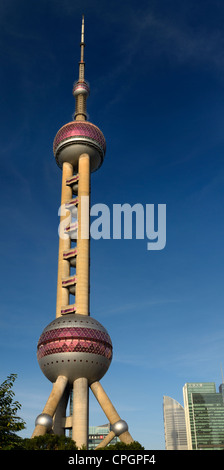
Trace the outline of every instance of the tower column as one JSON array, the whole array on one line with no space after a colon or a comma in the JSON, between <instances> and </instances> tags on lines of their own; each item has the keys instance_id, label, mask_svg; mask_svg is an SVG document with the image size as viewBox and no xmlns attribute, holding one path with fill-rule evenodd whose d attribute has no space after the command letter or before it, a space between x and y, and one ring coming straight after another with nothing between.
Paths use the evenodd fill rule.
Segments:
<instances>
[{"instance_id":1,"label":"tower column","mask_svg":"<svg viewBox=\"0 0 224 470\"><path fill-rule=\"evenodd\" d=\"M74 381L73 386L73 406L72 429L72 438L76 443L77 447L80 448L84 445L88 449L88 432L89 410L89 394L88 379L84 378L79 378Z\"/></svg>"},{"instance_id":2,"label":"tower column","mask_svg":"<svg viewBox=\"0 0 224 470\"><path fill-rule=\"evenodd\" d=\"M69 260L63 259L63 251L70 249L71 245L71 240L69 236L64 233L65 226L69 224L71 217L70 212L65 210L65 203L71 199L72 199L72 188L66 185L66 179L73 177L73 167L69 162L64 162L62 169L62 178L61 201L60 230L59 237L58 267L57 293L56 312L56 317L61 316L61 307L69 304L69 289L62 287L62 279L69 276L70 272L70 264Z\"/></svg>"},{"instance_id":3,"label":"tower column","mask_svg":"<svg viewBox=\"0 0 224 470\"><path fill-rule=\"evenodd\" d=\"M76 313L84 315L89 315L89 253L90 249L89 234L89 208L90 186L90 158L88 154L82 154L79 158L78 171L79 175L78 192L78 229L77 248L76 271L77 278L76 287Z\"/></svg>"},{"instance_id":4,"label":"tower column","mask_svg":"<svg viewBox=\"0 0 224 470\"><path fill-rule=\"evenodd\" d=\"M88 154L83 154L79 157L78 170L79 177L78 190L78 228L77 247L76 270L77 279L76 288L76 313L79 314L89 316L89 250L89 207L90 185L90 158ZM73 386L73 408L72 431L72 437L79 449L82 445L88 446L88 427L89 405L89 393L88 380L85 378L79 378L74 381Z\"/></svg>"}]
</instances>

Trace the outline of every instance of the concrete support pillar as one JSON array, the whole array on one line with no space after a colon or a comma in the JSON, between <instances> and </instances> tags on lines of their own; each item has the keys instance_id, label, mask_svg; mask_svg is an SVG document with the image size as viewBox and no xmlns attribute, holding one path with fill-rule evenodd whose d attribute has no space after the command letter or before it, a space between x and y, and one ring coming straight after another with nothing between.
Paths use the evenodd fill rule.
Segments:
<instances>
[{"instance_id":1,"label":"concrete support pillar","mask_svg":"<svg viewBox=\"0 0 224 470\"><path fill-rule=\"evenodd\" d=\"M76 313L84 315L89 315L89 256L90 252L89 247L89 209L90 187L90 158L88 154L82 154L79 158L79 163L78 172L79 176L78 191L78 229L77 248L76 271L77 278L76 289Z\"/></svg>"},{"instance_id":2,"label":"concrete support pillar","mask_svg":"<svg viewBox=\"0 0 224 470\"><path fill-rule=\"evenodd\" d=\"M70 387L68 383L61 398L59 402L54 416L53 429L54 434L60 435L64 435L65 433L65 429L63 425L64 424L64 420L66 416L66 410L69 398L70 391Z\"/></svg>"},{"instance_id":3,"label":"concrete support pillar","mask_svg":"<svg viewBox=\"0 0 224 470\"><path fill-rule=\"evenodd\" d=\"M72 188L66 185L66 179L73 177L73 167L69 162L64 162L62 170L62 178L61 201L61 205L60 226L61 232L59 235L59 242L58 265L57 295L56 310L56 317L61 316L61 307L69 304L69 292L67 288L62 287L62 279L70 275L70 264L69 260L63 260L63 251L70 249L71 245L71 241L70 237L64 234L64 229L69 223L71 219L70 212L65 210L65 203L72 199Z\"/></svg>"},{"instance_id":4,"label":"concrete support pillar","mask_svg":"<svg viewBox=\"0 0 224 470\"><path fill-rule=\"evenodd\" d=\"M119 415L109 399L100 382L93 382L95 383L91 384L91 389L96 398L112 426L114 424L121 419ZM123 442L127 444L129 444L134 441L132 437L128 431L125 431L125 432L119 435L119 439Z\"/></svg>"},{"instance_id":5,"label":"concrete support pillar","mask_svg":"<svg viewBox=\"0 0 224 470\"><path fill-rule=\"evenodd\" d=\"M84 445L88 449L88 437L89 405L88 407L89 401L89 393L88 380L85 378L79 378L74 381L73 386L73 406L72 429L72 438L76 443L77 447L80 448Z\"/></svg>"},{"instance_id":6,"label":"concrete support pillar","mask_svg":"<svg viewBox=\"0 0 224 470\"><path fill-rule=\"evenodd\" d=\"M82 154L79 158L78 175L79 173L78 194L78 228L77 247L76 270L77 281L76 286L76 314L89 315L89 230L89 208L90 186L90 158L88 154ZM88 380L85 378L78 378L73 385L73 407L72 430L72 437L76 444L79 448L84 445L88 448L88 426L89 404L89 393Z\"/></svg>"},{"instance_id":7,"label":"concrete support pillar","mask_svg":"<svg viewBox=\"0 0 224 470\"><path fill-rule=\"evenodd\" d=\"M106 447L111 441L115 436L115 433L112 431L110 431L106 437L101 441L95 449L95 450Z\"/></svg>"},{"instance_id":8,"label":"concrete support pillar","mask_svg":"<svg viewBox=\"0 0 224 470\"><path fill-rule=\"evenodd\" d=\"M53 417L56 411L59 402L63 394L68 382L67 378L63 376L59 376L56 381L53 385L52 391L50 395L44 408L42 413L45 413ZM36 436L43 435L45 434L47 430L45 426L39 424L39 425L36 426L34 431L32 435L32 438Z\"/></svg>"}]
</instances>

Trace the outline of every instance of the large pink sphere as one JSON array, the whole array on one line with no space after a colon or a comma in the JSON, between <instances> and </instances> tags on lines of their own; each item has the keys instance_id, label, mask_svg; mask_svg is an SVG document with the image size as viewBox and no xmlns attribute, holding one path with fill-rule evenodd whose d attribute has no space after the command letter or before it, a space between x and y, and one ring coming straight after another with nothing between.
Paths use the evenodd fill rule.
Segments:
<instances>
[{"instance_id":1,"label":"large pink sphere","mask_svg":"<svg viewBox=\"0 0 224 470\"><path fill-rule=\"evenodd\" d=\"M103 134L97 126L87 121L72 121L63 126L56 134L53 145L53 149L56 161L60 168L64 162L70 162L73 166L76 172L78 169L78 161L81 154L86 153L90 155L90 159L91 171L94 171L100 167L103 161L106 150L106 142Z\"/></svg>"},{"instance_id":2,"label":"large pink sphere","mask_svg":"<svg viewBox=\"0 0 224 470\"><path fill-rule=\"evenodd\" d=\"M45 328L38 341L37 354L37 358L41 369L45 375L50 381L55 382L58 376L62 375L68 378L71 384L76 379L82 377L87 378L90 383L101 379L110 365L112 358L112 343L107 331L99 322L92 317L78 314L68 314L59 317L54 320Z\"/></svg>"}]
</instances>

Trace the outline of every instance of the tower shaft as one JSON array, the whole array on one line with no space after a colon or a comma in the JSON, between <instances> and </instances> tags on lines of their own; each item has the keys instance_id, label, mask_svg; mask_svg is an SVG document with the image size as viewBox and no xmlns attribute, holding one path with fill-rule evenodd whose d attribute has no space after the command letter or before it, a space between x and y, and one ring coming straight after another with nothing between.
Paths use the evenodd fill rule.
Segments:
<instances>
[{"instance_id":1,"label":"tower shaft","mask_svg":"<svg viewBox=\"0 0 224 470\"><path fill-rule=\"evenodd\" d=\"M88 154L82 154L79 159L78 168L78 199L72 199L72 186L68 184L73 175L73 167L70 163L64 162L62 170L61 210L60 221L58 263L57 297L56 310L56 317L60 316L67 311L66 307L69 306L69 296L71 292L75 295L76 302L73 311L79 314L89 315L89 264L90 252L89 229L89 225L90 173L90 158ZM76 274L71 277L71 262L66 256L71 248L71 236L76 242L76 248L75 252L76 258ZM76 222L73 223L70 211L65 209L70 206L77 201L77 213ZM73 278L75 286L71 286ZM73 230L76 235L71 235ZM66 235L65 231L69 232Z\"/></svg>"},{"instance_id":2,"label":"tower shaft","mask_svg":"<svg viewBox=\"0 0 224 470\"><path fill-rule=\"evenodd\" d=\"M88 154L82 154L79 159L78 174L79 174L78 193L78 227L77 250L76 273L77 277L76 290L76 313L84 315L89 315L89 264L90 254L89 231L89 216L90 218L89 210L90 188L90 158Z\"/></svg>"},{"instance_id":3,"label":"tower shaft","mask_svg":"<svg viewBox=\"0 0 224 470\"><path fill-rule=\"evenodd\" d=\"M89 208L90 186L90 158L88 154L82 154L79 159L78 170L79 177L78 190L78 226L77 249L76 274L77 275L76 292L76 313L89 316L89 264L90 254L89 231ZM76 444L80 449L83 445L88 448L89 403L89 389L88 380L85 378L79 378L74 381L73 386L73 407L72 430L72 437Z\"/></svg>"},{"instance_id":4,"label":"tower shaft","mask_svg":"<svg viewBox=\"0 0 224 470\"><path fill-rule=\"evenodd\" d=\"M79 159L78 166L78 225L76 251L76 275L75 298L75 309L76 313L89 316L89 258L90 254L89 231L89 209L90 187L90 158L88 154L82 154ZM72 222L70 213L66 212L64 206L72 199L72 191L71 187L67 185L67 181L73 176L73 168L71 164L65 163L63 165L62 178L61 217L60 221L61 235L59 239L58 272L57 297L56 317L61 316L63 310L66 310L66 306L69 306L69 288L63 287L62 280L70 277L70 262L64 258L64 251L71 249L71 237L65 238L64 229ZM74 381L73 386L73 402L72 425L72 437L78 447L88 446L89 401L89 387L87 378L79 378ZM57 411L55 421L61 411Z\"/></svg>"},{"instance_id":5,"label":"tower shaft","mask_svg":"<svg viewBox=\"0 0 224 470\"><path fill-rule=\"evenodd\" d=\"M69 162L64 162L62 169L62 186L61 190L60 225L59 241L58 264L58 272L57 289L56 312L56 317L59 317L61 314L62 307L69 305L69 290L62 286L62 280L70 275L70 263L68 259L64 259L63 255L65 251L71 249L71 240L69 236L64 233L65 226L69 224L71 220L71 216L69 210L66 211L65 205L68 201L72 199L72 188L66 184L66 180L73 176L73 167Z\"/></svg>"}]
</instances>

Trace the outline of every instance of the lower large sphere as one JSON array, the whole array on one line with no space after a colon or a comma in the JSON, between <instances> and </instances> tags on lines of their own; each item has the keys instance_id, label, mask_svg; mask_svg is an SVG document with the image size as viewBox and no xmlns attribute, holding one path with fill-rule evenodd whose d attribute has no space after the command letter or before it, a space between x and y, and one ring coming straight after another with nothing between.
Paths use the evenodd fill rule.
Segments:
<instances>
[{"instance_id":1,"label":"lower large sphere","mask_svg":"<svg viewBox=\"0 0 224 470\"><path fill-rule=\"evenodd\" d=\"M56 161L60 168L64 162L70 162L73 166L75 171L78 171L78 161L81 154L86 153L90 155L90 161L91 171L94 171L100 167L103 161L106 149L106 142L103 134L97 126L87 121L72 121L63 126L56 134L53 145L53 149Z\"/></svg>"},{"instance_id":2,"label":"lower large sphere","mask_svg":"<svg viewBox=\"0 0 224 470\"><path fill-rule=\"evenodd\" d=\"M98 321L91 317L77 314L67 314L69 315L59 317L52 321L44 330L39 339L37 349L37 356L40 367L44 374L51 382L55 382L58 376L62 375L68 378L71 384L77 378L84 377L88 379L89 383L100 380L104 375L109 367L112 359L112 342L106 330Z\"/></svg>"}]
</instances>

